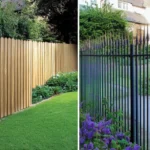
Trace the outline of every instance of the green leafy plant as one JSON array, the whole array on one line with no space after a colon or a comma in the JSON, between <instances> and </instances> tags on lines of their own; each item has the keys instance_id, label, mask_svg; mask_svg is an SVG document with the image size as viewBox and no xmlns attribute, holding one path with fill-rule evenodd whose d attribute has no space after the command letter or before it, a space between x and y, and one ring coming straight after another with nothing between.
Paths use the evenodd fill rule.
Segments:
<instances>
[{"instance_id":1,"label":"green leafy plant","mask_svg":"<svg viewBox=\"0 0 150 150\"><path fill-rule=\"evenodd\" d=\"M76 91L77 89L77 72L72 72L74 73L62 73L58 74L55 76L49 79L46 83L46 85L51 86L60 86L63 90L63 92L67 92Z\"/></svg>"},{"instance_id":2,"label":"green leafy plant","mask_svg":"<svg viewBox=\"0 0 150 150\"><path fill-rule=\"evenodd\" d=\"M36 14L37 10L37 7L26 2L26 5L20 10L16 10L17 6L12 2L6 2L5 6L2 6L2 2L0 2L0 37L4 37L11 38L27 40L28 39L39 41L51 41L53 42L57 40L51 31L45 19L41 18Z\"/></svg>"},{"instance_id":3,"label":"green leafy plant","mask_svg":"<svg viewBox=\"0 0 150 150\"><path fill-rule=\"evenodd\" d=\"M121 118L123 117L123 114L121 110L116 111L112 111L114 106L114 105L109 103L111 102L105 98L102 100L102 104L105 112L105 116L101 116L101 118L105 117L108 121L109 120L111 119L113 123L111 126L111 130L112 132L116 132L116 130L120 130L123 129L123 122Z\"/></svg>"},{"instance_id":4,"label":"green leafy plant","mask_svg":"<svg viewBox=\"0 0 150 150\"><path fill-rule=\"evenodd\" d=\"M90 38L91 39L95 39L102 35L106 34L104 33L109 33L111 32L119 34L119 33L126 32L128 25L127 21L126 21L124 12L119 10L113 10L111 4L107 3L105 3L102 8L98 8L98 7L95 8L91 7L87 7L87 8L80 11L80 38L81 42L86 40Z\"/></svg>"},{"instance_id":5,"label":"green leafy plant","mask_svg":"<svg viewBox=\"0 0 150 150\"><path fill-rule=\"evenodd\" d=\"M43 99L44 99L48 98L54 94L54 92L52 88L48 86L37 86L37 87L33 89L32 94L32 101L33 103L41 101Z\"/></svg>"},{"instance_id":6,"label":"green leafy plant","mask_svg":"<svg viewBox=\"0 0 150 150\"><path fill-rule=\"evenodd\" d=\"M44 99L46 99L54 95L67 92L77 91L77 72L71 72L69 73L63 73L57 74L57 75L52 77L47 81L45 85L41 86L37 86L37 87L33 89L32 94L32 103L36 103L42 101Z\"/></svg>"},{"instance_id":7,"label":"green leafy plant","mask_svg":"<svg viewBox=\"0 0 150 150\"><path fill-rule=\"evenodd\" d=\"M52 86L52 91L53 89L54 94L58 94L63 93L63 90L61 86L54 86L53 88Z\"/></svg>"}]
</instances>

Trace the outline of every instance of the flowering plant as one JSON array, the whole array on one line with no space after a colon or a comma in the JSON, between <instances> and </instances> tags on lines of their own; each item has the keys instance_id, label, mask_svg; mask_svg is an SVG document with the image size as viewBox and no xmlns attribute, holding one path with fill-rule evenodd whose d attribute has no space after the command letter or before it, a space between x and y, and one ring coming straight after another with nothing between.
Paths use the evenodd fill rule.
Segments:
<instances>
[{"instance_id":1,"label":"flowering plant","mask_svg":"<svg viewBox=\"0 0 150 150\"><path fill-rule=\"evenodd\" d=\"M111 131L111 127L113 124L112 120L111 119L109 120L104 119L98 122L93 121L92 117L88 114L86 114L86 116L85 120L81 122L80 133L80 150L140 150L140 146L136 144L131 143L130 140L129 136L128 136L121 132L117 132L114 134L115 133Z\"/></svg>"}]
</instances>

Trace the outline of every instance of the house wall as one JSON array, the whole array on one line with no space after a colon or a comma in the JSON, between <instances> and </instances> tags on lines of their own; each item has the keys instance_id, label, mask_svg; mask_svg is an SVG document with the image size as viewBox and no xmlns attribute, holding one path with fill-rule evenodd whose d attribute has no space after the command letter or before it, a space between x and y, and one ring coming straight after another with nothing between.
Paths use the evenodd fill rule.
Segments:
<instances>
[{"instance_id":1,"label":"house wall","mask_svg":"<svg viewBox=\"0 0 150 150\"><path fill-rule=\"evenodd\" d=\"M147 8L142 8L131 5L133 4L128 3L128 11L135 12L141 14L145 14L147 12ZM98 6L99 7L101 7L104 2L104 0L79 0L79 4L83 5L87 5L87 3L89 7L90 5L91 7L92 1L96 3ZM118 8L118 1L120 0L107 0L108 3L112 4L112 6L113 8L123 10L123 9Z\"/></svg>"}]
</instances>

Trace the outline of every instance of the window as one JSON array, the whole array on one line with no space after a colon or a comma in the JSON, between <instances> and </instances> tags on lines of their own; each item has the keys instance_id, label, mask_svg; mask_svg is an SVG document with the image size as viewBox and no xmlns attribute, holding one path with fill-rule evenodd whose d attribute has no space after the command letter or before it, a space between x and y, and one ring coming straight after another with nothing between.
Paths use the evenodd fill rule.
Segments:
<instances>
[{"instance_id":1,"label":"window","mask_svg":"<svg viewBox=\"0 0 150 150\"><path fill-rule=\"evenodd\" d=\"M128 10L128 3L122 1L118 1L118 8L126 10Z\"/></svg>"},{"instance_id":2,"label":"window","mask_svg":"<svg viewBox=\"0 0 150 150\"><path fill-rule=\"evenodd\" d=\"M97 4L97 1L95 0L91 0L91 4L93 5Z\"/></svg>"},{"instance_id":3,"label":"window","mask_svg":"<svg viewBox=\"0 0 150 150\"><path fill-rule=\"evenodd\" d=\"M118 8L121 8L122 3L119 1L118 4Z\"/></svg>"}]
</instances>

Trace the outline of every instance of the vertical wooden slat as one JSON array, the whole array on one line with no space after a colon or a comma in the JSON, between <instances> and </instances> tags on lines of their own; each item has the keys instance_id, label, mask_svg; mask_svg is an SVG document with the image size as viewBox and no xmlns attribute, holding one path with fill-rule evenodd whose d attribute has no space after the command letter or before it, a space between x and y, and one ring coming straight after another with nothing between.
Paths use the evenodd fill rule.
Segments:
<instances>
[{"instance_id":1,"label":"vertical wooden slat","mask_svg":"<svg viewBox=\"0 0 150 150\"><path fill-rule=\"evenodd\" d=\"M24 58L23 63L24 61L23 65L23 69L24 75L23 73L24 79L24 86L23 84L24 88L24 94L23 97L24 95L23 108L25 108L27 107L26 103L27 99L27 87L26 89L27 85L27 81L28 83L27 78L27 42L25 41L24 40L23 45Z\"/></svg>"},{"instance_id":2,"label":"vertical wooden slat","mask_svg":"<svg viewBox=\"0 0 150 150\"><path fill-rule=\"evenodd\" d=\"M24 93L24 68L23 70L24 64L24 51L23 46L23 42L21 39L20 43L21 41L21 71L20 69L21 75L21 109L23 109Z\"/></svg>"},{"instance_id":3,"label":"vertical wooden slat","mask_svg":"<svg viewBox=\"0 0 150 150\"><path fill-rule=\"evenodd\" d=\"M14 57L15 59L15 40L14 39L10 40L12 41L11 44L11 114L15 112L14 109L14 104L15 106L14 100L15 94L14 96L15 87L14 84L15 84L14 80L15 82L15 77L13 76L15 76L14 72L15 64L14 59L15 61Z\"/></svg>"},{"instance_id":4,"label":"vertical wooden slat","mask_svg":"<svg viewBox=\"0 0 150 150\"><path fill-rule=\"evenodd\" d=\"M27 90L29 90L28 86L29 82L29 77L28 79L29 74L28 67L29 63L28 62L29 48L29 43L30 42L26 41L26 107L28 107L29 96L27 95L29 95L29 91Z\"/></svg>"},{"instance_id":5,"label":"vertical wooden slat","mask_svg":"<svg viewBox=\"0 0 150 150\"><path fill-rule=\"evenodd\" d=\"M8 107L7 103L8 105L7 99L8 101L7 97L8 99L7 95L8 97L7 93L7 89L8 85L7 86L8 81L7 83L8 79L7 81L8 71L8 65L7 67L8 61L8 55L7 44L7 40L5 37L4 42L4 106L5 112L4 116L7 116L8 112Z\"/></svg>"},{"instance_id":6,"label":"vertical wooden slat","mask_svg":"<svg viewBox=\"0 0 150 150\"><path fill-rule=\"evenodd\" d=\"M45 83L44 82L44 42L42 42L42 83L41 84Z\"/></svg>"},{"instance_id":7,"label":"vertical wooden slat","mask_svg":"<svg viewBox=\"0 0 150 150\"><path fill-rule=\"evenodd\" d=\"M29 99L28 103L29 107L32 103L32 90L33 84L32 86L33 81L32 78L33 80L32 76L33 78L32 74L33 76L33 71L32 71L34 67L33 64L33 42L29 41L29 56L28 54L29 58L28 62L29 60L29 66L28 64L29 70L28 69L29 74L28 75L29 79L28 83L29 83L28 89L29 93L28 98Z\"/></svg>"},{"instance_id":8,"label":"vertical wooden slat","mask_svg":"<svg viewBox=\"0 0 150 150\"><path fill-rule=\"evenodd\" d=\"M21 48L20 44L21 46L20 40L17 40L17 46L18 44L17 49L18 54L17 61L17 67L18 81L17 89L18 93L17 99L18 101L18 105L17 110L19 111L21 108Z\"/></svg>"},{"instance_id":9,"label":"vertical wooden slat","mask_svg":"<svg viewBox=\"0 0 150 150\"><path fill-rule=\"evenodd\" d=\"M8 39L7 46L7 53L8 57L7 66L8 70L7 75L7 83L8 81L7 86L7 100L8 104L7 102L7 110L8 108L7 112L9 116L11 111L11 109L10 111L11 107L11 100L10 102L11 98L11 75L10 77L11 73L11 41L12 40Z\"/></svg>"},{"instance_id":10,"label":"vertical wooden slat","mask_svg":"<svg viewBox=\"0 0 150 150\"><path fill-rule=\"evenodd\" d=\"M14 51L14 81L15 79L14 86L14 112L16 112L18 107L18 96L17 98L18 93L17 89L18 81L18 76L17 72L18 74L17 69L17 63L18 57L17 44L17 40L13 41L15 42L14 45L15 46Z\"/></svg>"},{"instance_id":11,"label":"vertical wooden slat","mask_svg":"<svg viewBox=\"0 0 150 150\"><path fill-rule=\"evenodd\" d=\"M0 40L0 104L1 102L0 109L0 118L2 118L5 114L4 109L5 111L4 106L4 40L2 37Z\"/></svg>"}]
</instances>

